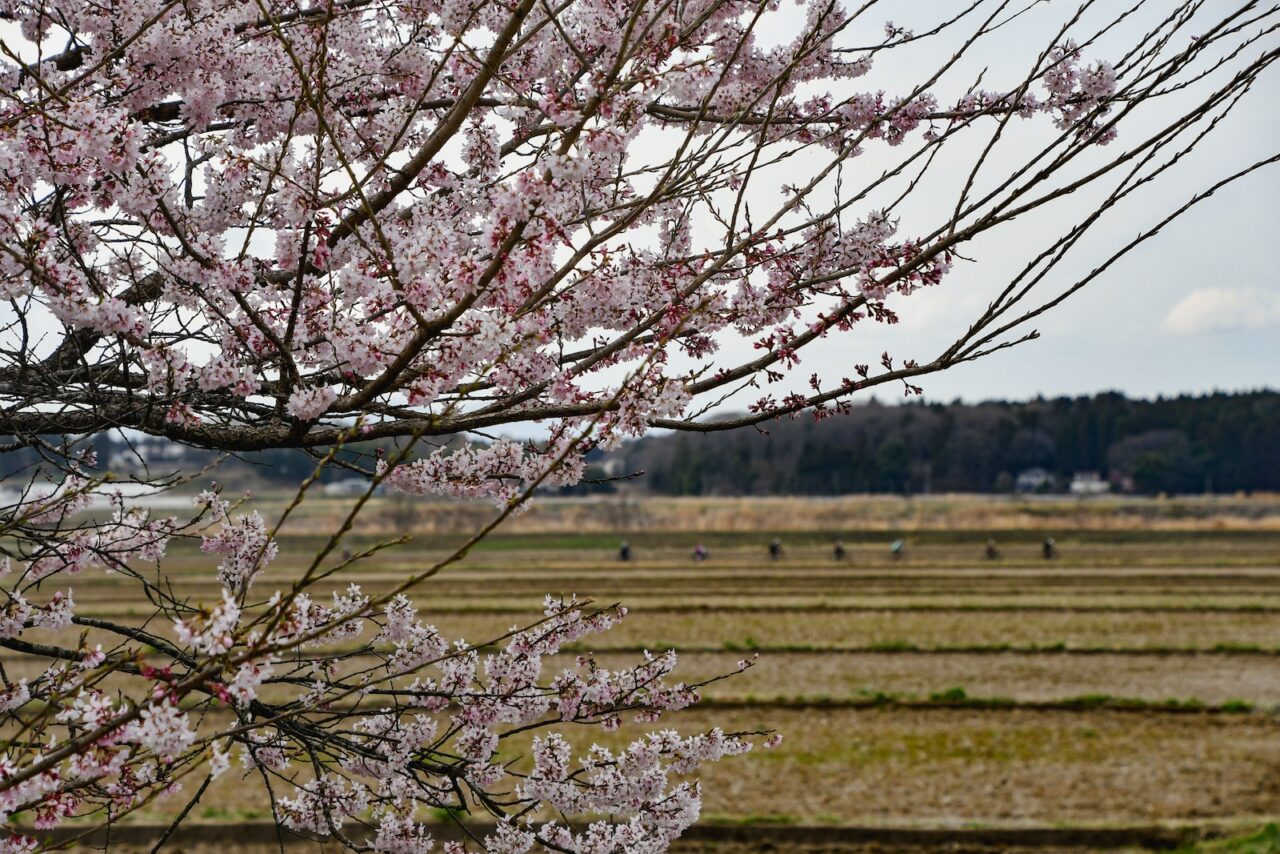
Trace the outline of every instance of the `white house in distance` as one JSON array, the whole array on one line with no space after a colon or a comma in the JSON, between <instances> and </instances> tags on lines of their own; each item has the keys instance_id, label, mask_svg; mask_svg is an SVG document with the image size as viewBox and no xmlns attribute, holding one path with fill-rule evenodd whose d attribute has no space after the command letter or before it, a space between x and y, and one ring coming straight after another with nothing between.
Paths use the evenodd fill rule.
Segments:
<instances>
[{"instance_id":1,"label":"white house in distance","mask_svg":"<svg viewBox=\"0 0 1280 854\"><path fill-rule=\"evenodd\" d=\"M1069 486L1070 494L1085 496L1107 494L1111 489L1111 484L1101 477L1100 473L1095 471L1081 471L1074 475Z\"/></svg>"},{"instance_id":2,"label":"white house in distance","mask_svg":"<svg viewBox=\"0 0 1280 854\"><path fill-rule=\"evenodd\" d=\"M1050 491L1053 486L1053 475L1043 468L1035 467L1020 472L1017 476L1015 483L1015 490L1020 493L1033 493Z\"/></svg>"},{"instance_id":3,"label":"white house in distance","mask_svg":"<svg viewBox=\"0 0 1280 854\"><path fill-rule=\"evenodd\" d=\"M325 484L321 492L327 497L346 497L359 495L368 489L368 479L352 477L338 480Z\"/></svg>"}]
</instances>

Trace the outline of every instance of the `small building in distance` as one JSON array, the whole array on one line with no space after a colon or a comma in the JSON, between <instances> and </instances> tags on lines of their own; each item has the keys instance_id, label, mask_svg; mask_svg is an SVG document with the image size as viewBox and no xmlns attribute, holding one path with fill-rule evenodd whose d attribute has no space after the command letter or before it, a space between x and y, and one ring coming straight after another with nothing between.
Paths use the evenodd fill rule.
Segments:
<instances>
[{"instance_id":1,"label":"small building in distance","mask_svg":"<svg viewBox=\"0 0 1280 854\"><path fill-rule=\"evenodd\" d=\"M1042 468L1037 467L1024 470L1018 474L1015 483L1015 490L1020 493L1042 493L1052 490L1054 482L1053 474Z\"/></svg>"},{"instance_id":2,"label":"small building in distance","mask_svg":"<svg viewBox=\"0 0 1280 854\"><path fill-rule=\"evenodd\" d=\"M361 494L368 489L369 483L366 478L349 477L324 484L322 491L326 497L341 497L356 496Z\"/></svg>"},{"instance_id":3,"label":"small building in distance","mask_svg":"<svg viewBox=\"0 0 1280 854\"><path fill-rule=\"evenodd\" d=\"M1070 494L1083 496L1108 494L1111 490L1111 484L1101 477L1100 473L1095 471L1084 471L1075 473L1069 485Z\"/></svg>"}]
</instances>

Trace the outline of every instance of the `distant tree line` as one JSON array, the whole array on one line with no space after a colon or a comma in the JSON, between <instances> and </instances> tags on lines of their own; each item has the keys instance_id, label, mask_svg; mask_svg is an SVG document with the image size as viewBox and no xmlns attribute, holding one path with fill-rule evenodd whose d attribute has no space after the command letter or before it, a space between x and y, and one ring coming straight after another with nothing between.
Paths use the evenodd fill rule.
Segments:
<instances>
[{"instance_id":1,"label":"distant tree line","mask_svg":"<svg viewBox=\"0 0 1280 854\"><path fill-rule=\"evenodd\" d=\"M730 495L961 492L1013 492L1019 473L1040 467L1052 475L1057 488L1063 488L1077 472L1095 471L1119 489L1145 493L1280 491L1280 396L1275 391L1133 400L1115 392L1076 398L1038 399L1026 402L864 404L842 417L771 422L765 432L749 429L721 433L649 436L624 449L624 468L647 473L640 481L652 492L676 495Z\"/></svg>"},{"instance_id":2,"label":"distant tree line","mask_svg":"<svg viewBox=\"0 0 1280 854\"><path fill-rule=\"evenodd\" d=\"M1042 468L1052 477L1048 489L1065 490L1074 474L1091 471L1112 482L1113 489L1146 494L1280 490L1280 395L1270 391L1136 400L1114 393L1023 402L863 404L841 417L772 421L763 427L704 434L652 435L607 454L591 452L585 480L560 494L610 493L624 480L650 492L671 495L831 495L851 493L1012 492L1020 473ZM100 469L133 476L190 473L218 461L219 455L156 438L129 437L118 433L101 433L91 442ZM298 450L278 449L223 457L210 476L234 488L295 483L315 470L316 458ZM321 482L363 477L381 453L393 453L395 441L355 442L338 453L338 463L322 473ZM0 478L9 478L42 463L46 452L37 446L6 455ZM460 436L437 443L464 444ZM49 446L57 446L59 437L48 436ZM626 480L626 474L642 471L642 476Z\"/></svg>"},{"instance_id":3,"label":"distant tree line","mask_svg":"<svg viewBox=\"0 0 1280 854\"><path fill-rule=\"evenodd\" d=\"M89 442L79 444L92 450L94 461L82 467L87 471L99 473L111 472L116 480L155 479L163 480L182 475L190 476L208 467L208 474L201 482L216 481L233 489L290 484L295 487L299 481L316 473L319 461L325 457L327 449L308 451L284 448L232 454L188 446L160 437L142 436L118 430L95 434ZM349 479L365 480L379 457L398 454L399 443L396 439L351 442L338 450L333 461L319 473L319 482L326 483ZM78 438L45 435L41 445L13 450L0 458L0 480L16 478L38 468L57 478L57 472L47 461L62 446ZM462 445L457 437L441 437L421 444L424 453L450 444Z\"/></svg>"}]
</instances>

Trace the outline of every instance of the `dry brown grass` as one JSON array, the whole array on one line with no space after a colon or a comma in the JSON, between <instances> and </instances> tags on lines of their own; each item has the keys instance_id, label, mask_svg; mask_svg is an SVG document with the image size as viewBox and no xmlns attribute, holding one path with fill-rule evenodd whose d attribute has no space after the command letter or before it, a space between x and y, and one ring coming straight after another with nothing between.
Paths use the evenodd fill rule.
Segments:
<instances>
[{"instance_id":1,"label":"dry brown grass","mask_svg":"<svg viewBox=\"0 0 1280 854\"><path fill-rule=\"evenodd\" d=\"M1269 815L1280 811L1280 729L1274 720L1237 718L1182 718L1101 713L1086 715L1019 711L991 712L883 710L826 712L770 710L767 720L750 709L715 715L725 728L769 723L788 734L779 752L754 754L744 762L719 765L704 775L708 813L783 812L810 817L831 816L846 821L954 821L978 818L993 821L1127 821L1218 816Z\"/></svg>"},{"instance_id":2,"label":"dry brown grass","mask_svg":"<svg viewBox=\"0 0 1280 854\"><path fill-rule=\"evenodd\" d=\"M893 499L852 499L827 502L654 500L642 508L645 525L672 525L674 545L655 535L632 564L612 560L612 534L583 546L512 540L478 552L421 591L431 619L446 635L481 642L537 615L543 592L573 592L633 606L633 615L604 637L588 639L609 668L635 656L609 649L685 647L680 677L695 680L724 672L756 646L767 649L755 669L706 691L713 698L825 697L850 700L880 692L918 697L960 686L971 696L1048 702L1087 695L1280 705L1280 655L1169 655L893 652L900 647L1235 648L1280 649L1280 538L1256 531L1280 531L1280 499L1189 502L1023 502L938 498L908 503ZM778 728L787 737L781 749L728 761L704 774L707 814L820 822L893 824L1111 822L1236 818L1280 812L1280 716L972 708L801 709L759 705L742 708L695 708L663 722L687 732L714 725L730 729ZM1033 539L1010 545L999 565L980 561L977 535L919 539L904 563L890 563L882 543L850 543L851 561L836 567L818 537L789 547L786 561L770 565L762 552L760 531L787 526L806 531L1018 527L1074 524L1095 530L1130 529L1146 518L1151 531L1122 543L1062 535L1063 559L1050 565L1037 558ZM211 789L193 815L198 820L226 822L269 815L261 789L228 774ZM599 530L608 513L597 503L549 501L518 521L515 531L584 533ZM85 575L74 580L79 611L137 621L146 613L117 578ZM336 583L360 582L372 591L385 589L444 552L410 548L381 556ZM210 558L181 545L171 554L176 590L198 602L215 600ZM753 531L740 546L720 546L708 564L692 565L679 538L705 530ZM255 589L268 593L297 574L315 543L287 539L285 552ZM322 532L338 510L335 501L309 508L304 528ZM1193 532L1219 525L1254 528L1238 538L1195 538ZM35 672L6 653L0 660L12 678ZM446 504L452 525L482 508ZM75 644L78 628L38 639ZM586 742L616 738L592 729L577 735ZM831 647L861 648L860 652L803 651ZM156 820L171 803L136 818Z\"/></svg>"},{"instance_id":3,"label":"dry brown grass","mask_svg":"<svg viewBox=\"0 0 1280 854\"><path fill-rule=\"evenodd\" d=\"M921 699L953 687L963 688L971 698L1005 698L1021 702L1052 702L1085 696L1105 696L1140 699L1153 703L1194 698L1214 706L1237 700L1259 707L1280 706L1280 656L1086 655L969 654L766 653L747 672L705 688L704 697L765 698L826 697L834 700L866 698L879 693ZM743 653L687 653L680 655L680 678L698 682L733 670ZM636 657L628 654L611 654L599 657L605 667L621 666Z\"/></svg>"},{"instance_id":4,"label":"dry brown grass","mask_svg":"<svg viewBox=\"0 0 1280 854\"><path fill-rule=\"evenodd\" d=\"M1068 644L1075 647L1138 646L1162 646L1208 648L1221 644L1253 644L1271 647L1280 645L1276 614L1263 613L1143 612L1078 613L1068 612L813 612L792 614L767 612L688 614L636 613L603 639L610 644L713 647L731 642L743 648L754 646L863 646L908 643L925 646ZM440 621L442 627L459 623Z\"/></svg>"},{"instance_id":5,"label":"dry brown grass","mask_svg":"<svg viewBox=\"0 0 1280 854\"><path fill-rule=\"evenodd\" d=\"M888 496L713 498L629 497L539 498L528 511L503 525L506 533L606 533L630 531L703 532L1040 529L1047 528L1105 530L1280 530L1280 496L1203 496L1153 499L1129 496L1091 498L952 495L910 497ZM414 507L412 529L422 534L453 534L477 528L494 515L491 504L424 500ZM337 499L309 499L300 509L294 530L327 532L335 529L351 502ZM363 532L377 535L400 529L405 516L390 499L375 498L360 521Z\"/></svg>"},{"instance_id":6,"label":"dry brown grass","mask_svg":"<svg viewBox=\"0 0 1280 854\"><path fill-rule=\"evenodd\" d=\"M1025 710L799 709L793 708L692 709L678 716L680 729L693 731L719 725L730 731L774 728L786 734L781 748L756 752L703 769L706 814L755 818L782 815L793 821L848 824L1029 823L1050 824L1060 822L1121 823L1258 816L1280 812L1280 719L1260 716L1179 716L1103 711L1081 713ZM216 781L192 815L197 819L261 819L270 816L262 791L235 772ZM594 727L568 731L570 740L614 745L635 733L607 734ZM165 803L130 817L131 822L158 821L166 812Z\"/></svg>"}]
</instances>

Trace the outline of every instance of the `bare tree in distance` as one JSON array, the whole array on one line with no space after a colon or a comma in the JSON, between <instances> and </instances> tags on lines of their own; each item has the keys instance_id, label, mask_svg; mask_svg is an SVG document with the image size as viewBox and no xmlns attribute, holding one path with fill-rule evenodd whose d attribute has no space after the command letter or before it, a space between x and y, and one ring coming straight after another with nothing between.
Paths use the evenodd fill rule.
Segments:
<instances>
[{"instance_id":1,"label":"bare tree in distance","mask_svg":"<svg viewBox=\"0 0 1280 854\"><path fill-rule=\"evenodd\" d=\"M144 807L171 805L167 839L222 774L261 786L282 831L335 840L355 850L429 851L433 808L456 827L444 850L662 851L699 816L698 766L751 748L755 733L645 731L628 743L576 752L565 733L653 722L696 701L699 687L674 680L672 651L607 671L588 658L554 666L560 647L612 626L625 610L550 598L539 621L482 645L442 637L410 598L526 502L536 488L578 482L586 453L656 429L719 431L795 414L838 415L865 390L890 383L914 393L918 378L1032 339L1032 323L1205 198L1280 158L1231 162L1080 275L1075 258L1088 235L1128 216L1128 204L1165 181L1238 110L1257 109L1255 85L1277 59L1280 9L1256 3L1053 4L972 0L913 33L883 20L908 4L667 0L326 0L0 0L0 296L0 430L6 451L37 458L0 520L5 581L0 643L28 666L3 673L0 802L8 850L40 850L52 839L25 830L106 825ZM163 518L111 496L109 519L83 513L104 489L87 437L114 429L226 452L298 447L315 456L316 471L274 521L209 489L187 518ZM813 343L895 320L916 289L939 285L983 238L1068 200L1092 200L1058 232L1002 250L1024 264L941 353L806 364ZM497 511L458 548L388 584L359 586L363 562L396 543L348 538L377 486L409 493L494 499ZM263 576L320 471L336 464L364 472L370 488L296 577ZM150 614L123 621L75 609L69 576L111 573ZM219 592L205 602L164 568L167 543L198 538ZM967 64L1031 18L1041 41L1020 40L1016 71L972 77ZM886 95L858 82L897 51L917 57L918 74ZM340 450L363 440L399 440L387 455L352 463ZM537 443L504 439L493 432L537 422L546 433ZM706 414L741 400L747 414L713 421ZM925 189L943 202L907 211ZM484 441L446 448L451 436Z\"/></svg>"}]
</instances>

